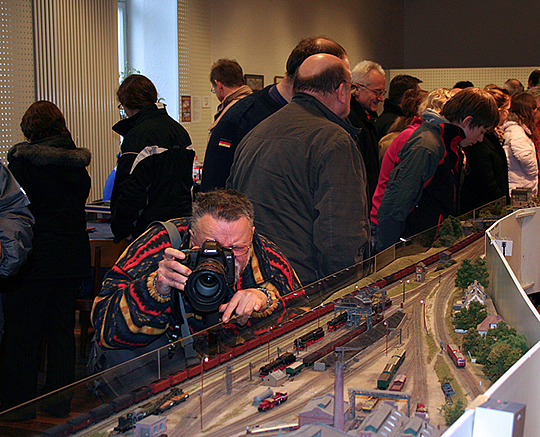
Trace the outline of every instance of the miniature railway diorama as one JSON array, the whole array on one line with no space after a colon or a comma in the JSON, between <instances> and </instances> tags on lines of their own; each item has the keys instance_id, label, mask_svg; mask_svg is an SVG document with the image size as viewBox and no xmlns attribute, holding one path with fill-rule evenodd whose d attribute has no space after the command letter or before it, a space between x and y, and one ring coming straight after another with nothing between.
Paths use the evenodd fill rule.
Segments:
<instances>
[{"instance_id":1,"label":"miniature railway diorama","mask_svg":"<svg viewBox=\"0 0 540 437\"><path fill-rule=\"evenodd\" d=\"M337 302L331 302L319 306L279 325L267 330L261 330L255 336L225 351L209 357L207 362L176 371L154 382L122 395L70 420L64 424L57 425L45 431L42 435L46 437L66 436L97 423L112 415L124 410L200 374L297 329L335 310ZM302 367L309 367L322 358L384 320L384 310L392 306L392 300L385 297L373 303L369 316L364 323L356 325L352 322L350 315L342 311L326 324L328 332L332 332L347 324L351 327L339 337L302 357ZM118 428L124 429L129 422L131 426L139 420L154 413L167 411L188 398L181 390L173 388L167 399L162 398L139 407L123 416L119 421ZM415 272L416 262L377 281L366 287L356 290L348 296L352 297L366 295L367 291L373 293ZM277 359L261 367L259 374L263 377L279 369L284 370L297 360L295 353L285 352ZM294 342L293 348L301 352L325 336L323 327L319 327L298 338ZM306 289L301 289L282 297L287 308L298 301L306 300ZM452 253L457 252L481 237L482 233L478 232L464 239L446 250ZM421 260L427 266L439 260L438 253ZM383 384L385 389L390 387L391 377ZM294 376L300 370L290 370L289 375ZM456 365L463 366L462 361L457 358ZM332 278L325 286L330 290ZM387 373L393 377L397 369ZM398 390L400 384L398 380L394 389ZM404 376L401 388L406 381Z\"/></svg>"}]
</instances>

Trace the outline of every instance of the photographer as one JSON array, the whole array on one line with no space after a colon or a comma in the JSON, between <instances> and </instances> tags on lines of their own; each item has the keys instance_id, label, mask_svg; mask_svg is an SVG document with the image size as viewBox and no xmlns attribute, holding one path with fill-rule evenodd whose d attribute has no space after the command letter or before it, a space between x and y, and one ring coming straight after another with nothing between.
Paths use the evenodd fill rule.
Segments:
<instances>
[{"instance_id":1,"label":"photographer","mask_svg":"<svg viewBox=\"0 0 540 437\"><path fill-rule=\"evenodd\" d=\"M234 254L234 284L218 308L224 322L228 322L233 314L237 315L239 323L245 324L250 317L259 318L268 316L281 305L280 296L290 292L301 286L291 266L275 245L255 231L253 206L246 196L232 190L220 190L207 193L200 193L193 205L193 217L171 220L178 229L182 242L179 250L172 249L168 231L160 224L154 224L147 231L131 244L105 278L101 292L95 301L92 316L99 344L104 348L127 348L131 349L148 345L172 328L171 295L178 289L184 300L192 333L205 328L206 314L196 314L190 300L185 298L185 288L192 271L186 264L186 254L182 251L203 247L208 240L214 240Z\"/></svg>"}]
</instances>

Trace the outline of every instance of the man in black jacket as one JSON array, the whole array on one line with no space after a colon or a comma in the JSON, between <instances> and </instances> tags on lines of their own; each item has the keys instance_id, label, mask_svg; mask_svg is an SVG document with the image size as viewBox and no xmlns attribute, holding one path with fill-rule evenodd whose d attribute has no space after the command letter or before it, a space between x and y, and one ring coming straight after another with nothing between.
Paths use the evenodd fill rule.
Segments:
<instances>
[{"instance_id":1,"label":"man in black jacket","mask_svg":"<svg viewBox=\"0 0 540 437\"><path fill-rule=\"evenodd\" d=\"M384 102L384 109L382 113L374 122L377 132L377 141L378 141L387 134L389 129L397 118L405 115L401 107L405 92L410 89L419 89L419 84L423 82L415 77L408 75L397 75L390 81L389 93L388 97Z\"/></svg>"},{"instance_id":2,"label":"man in black jacket","mask_svg":"<svg viewBox=\"0 0 540 437\"><path fill-rule=\"evenodd\" d=\"M130 75L123 81L117 92L118 99L128 118L120 121L113 126L113 130L124 137L118 159L115 181L111 198L111 228L117 241L126 238L135 238L144 232L148 225L154 221L164 221L174 218L189 216L191 212L191 189L193 185L192 172L194 153L189 135L181 125L167 114L164 104L158 102L156 87L149 79L141 75Z\"/></svg>"},{"instance_id":3,"label":"man in black jacket","mask_svg":"<svg viewBox=\"0 0 540 437\"><path fill-rule=\"evenodd\" d=\"M375 126L373 122L377 115L378 104L384 101L386 80L384 71L380 65L371 61L362 61L355 66L352 71L353 82L356 87L351 100L351 110L348 118L352 125L361 129L358 139L358 146L366 167L369 198L369 203L371 208L371 200L377 186L380 167L377 136Z\"/></svg>"}]
</instances>

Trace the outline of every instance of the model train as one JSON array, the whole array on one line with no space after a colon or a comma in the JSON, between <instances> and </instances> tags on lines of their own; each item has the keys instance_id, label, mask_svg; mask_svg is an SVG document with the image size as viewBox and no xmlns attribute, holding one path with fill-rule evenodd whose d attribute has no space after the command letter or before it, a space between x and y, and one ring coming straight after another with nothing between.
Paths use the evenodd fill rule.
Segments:
<instances>
[{"instance_id":1,"label":"model train","mask_svg":"<svg viewBox=\"0 0 540 437\"><path fill-rule=\"evenodd\" d=\"M42 437L64 437L77 432L103 420L112 415L128 408L147 399L152 395L157 394L159 388L165 390L163 383L140 387L127 394L125 394L113 399L110 403L105 403L98 406L86 413L81 414L73 418L69 419L66 423L57 425L44 431ZM167 401L171 402L175 405L186 400L190 395L177 388L173 388L169 393L156 401L147 403L120 417L118 421L118 426L114 428L118 432L124 432L131 428L135 423L152 414L157 413L161 413L172 406L166 406Z\"/></svg>"},{"instance_id":2,"label":"model train","mask_svg":"<svg viewBox=\"0 0 540 437\"><path fill-rule=\"evenodd\" d=\"M308 346L318 341L324 337L324 331L322 327L319 327L306 334L294 340L294 349L298 351L304 350Z\"/></svg>"},{"instance_id":3,"label":"model train","mask_svg":"<svg viewBox=\"0 0 540 437\"><path fill-rule=\"evenodd\" d=\"M346 323L347 323L348 318L348 314L347 312L343 312L333 319L327 322L328 330L330 332L332 332L336 330L342 326Z\"/></svg>"},{"instance_id":4,"label":"model train","mask_svg":"<svg viewBox=\"0 0 540 437\"><path fill-rule=\"evenodd\" d=\"M457 367L465 367L466 363L466 360L464 356L457 346L455 344L449 343L447 346L447 352L450 357L454 363Z\"/></svg>"},{"instance_id":5,"label":"model train","mask_svg":"<svg viewBox=\"0 0 540 437\"><path fill-rule=\"evenodd\" d=\"M395 353L390 359L386 365L383 371L380 375L377 381L377 388L381 390L385 390L389 387L390 383L396 372L402 364L406 354L405 349L398 349Z\"/></svg>"},{"instance_id":6,"label":"model train","mask_svg":"<svg viewBox=\"0 0 540 437\"><path fill-rule=\"evenodd\" d=\"M211 358L202 366L198 364L169 375L157 384L153 384L153 389L149 386L144 386L127 394L121 395L110 402L116 413L146 399L152 395L200 374L202 371L211 369L229 360L298 328L334 310L335 302L330 303L316 308L299 317L271 329L258 333L256 337L238 345L232 349ZM97 412L93 410L69 420L70 424L66 423L57 425L44 431L42 436L49 437L66 436L90 425L90 421L96 423L104 419L103 415L107 415L111 408L99 406ZM416 264L415 263L378 281L363 289L356 291L353 295L373 286L384 287L414 273ZM304 301L308 300L309 289L300 289L281 297L288 308L297 301ZM482 230L466 238L448 249L452 253L457 252L483 236L484 231ZM435 254L421 261L427 266L439 261L439 255ZM329 282L338 277L334 275L323 283L327 290L333 285ZM306 366L312 365L317 359L308 359L309 355L303 360ZM383 319L381 315L373 321L373 325ZM392 303L388 298L385 302L386 308ZM319 354L319 350L310 355ZM363 328L355 328L360 331ZM354 334L359 335L362 331ZM90 415L91 419L86 414Z\"/></svg>"},{"instance_id":7,"label":"model train","mask_svg":"<svg viewBox=\"0 0 540 437\"><path fill-rule=\"evenodd\" d=\"M295 355L287 352L283 354L278 358L270 363L260 368L259 373L261 377L267 376L269 374L277 370L283 370L288 366L296 361Z\"/></svg>"}]
</instances>

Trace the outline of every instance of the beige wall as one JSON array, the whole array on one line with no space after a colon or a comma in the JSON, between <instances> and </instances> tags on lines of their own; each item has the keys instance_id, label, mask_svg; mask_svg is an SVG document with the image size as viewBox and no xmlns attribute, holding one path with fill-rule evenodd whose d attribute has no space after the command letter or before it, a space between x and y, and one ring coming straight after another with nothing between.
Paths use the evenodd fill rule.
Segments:
<instances>
[{"instance_id":1,"label":"beige wall","mask_svg":"<svg viewBox=\"0 0 540 437\"><path fill-rule=\"evenodd\" d=\"M400 68L403 50L402 3L392 0L382 0L375 2L364 0L311 1L299 0L275 0L271 2L260 0L230 0L212 2L211 17L211 55L213 60L223 57L236 58L248 73L265 75L265 83L270 83L275 75L283 75L286 60L291 50L301 38L318 35L324 35L332 38L345 47L353 64L365 59L372 59L387 67Z\"/></svg>"}]
</instances>

